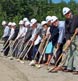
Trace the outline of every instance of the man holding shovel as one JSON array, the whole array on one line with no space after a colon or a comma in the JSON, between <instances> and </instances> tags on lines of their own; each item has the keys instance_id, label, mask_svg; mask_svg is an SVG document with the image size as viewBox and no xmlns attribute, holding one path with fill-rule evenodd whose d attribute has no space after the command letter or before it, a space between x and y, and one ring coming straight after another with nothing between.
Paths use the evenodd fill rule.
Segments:
<instances>
[{"instance_id":1,"label":"man holding shovel","mask_svg":"<svg viewBox=\"0 0 78 81\"><path fill-rule=\"evenodd\" d=\"M65 17L66 18L65 23L65 34L66 42L66 46L63 53L64 53L64 55L65 56L61 58L64 58L59 65L59 66L54 69L54 71L57 71L62 69L62 66L64 66L66 59L67 55L65 55L65 53L66 53L68 48L69 48L69 45L71 48L71 43L75 36L76 34L77 36L78 30L78 16L73 15L71 11L68 7L64 7L63 10L63 14ZM74 74L78 74L78 63L77 65L78 61L77 63L78 59L78 57L77 48L76 50L75 48L74 53L70 54L72 53L69 53L69 59L67 64L67 68L66 68L65 72L70 72L74 71L73 69L74 65L73 67L74 62L76 62L75 66L75 70ZM73 58L76 56L75 61ZM76 48L78 45L76 42L76 44ZM72 36L73 36L73 37L72 38ZM76 36L76 38L77 38L77 37ZM75 40L76 40L76 39L75 38Z\"/></svg>"}]
</instances>

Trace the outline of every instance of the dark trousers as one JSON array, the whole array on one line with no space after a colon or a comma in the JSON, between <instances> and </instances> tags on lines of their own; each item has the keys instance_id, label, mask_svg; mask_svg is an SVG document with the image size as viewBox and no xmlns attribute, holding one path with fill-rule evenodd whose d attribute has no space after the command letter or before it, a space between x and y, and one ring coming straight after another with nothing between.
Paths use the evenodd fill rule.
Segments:
<instances>
[{"instance_id":1,"label":"dark trousers","mask_svg":"<svg viewBox=\"0 0 78 81\"><path fill-rule=\"evenodd\" d=\"M32 61L34 59L35 55L38 50L40 44L33 46L33 50L32 57ZM36 61L38 61L40 55L39 52L36 58Z\"/></svg>"},{"instance_id":2,"label":"dark trousers","mask_svg":"<svg viewBox=\"0 0 78 81\"><path fill-rule=\"evenodd\" d=\"M62 53L64 44L65 44L66 40L64 39L62 44L60 44L60 46L58 50L57 49L56 54L55 63L57 67L61 61L61 59L59 60L57 64L56 63Z\"/></svg>"},{"instance_id":3,"label":"dark trousers","mask_svg":"<svg viewBox=\"0 0 78 81\"><path fill-rule=\"evenodd\" d=\"M18 42L18 41L17 39L12 48L12 55L14 58L17 53L18 51L17 47L19 46L16 47L16 46Z\"/></svg>"},{"instance_id":4,"label":"dark trousers","mask_svg":"<svg viewBox=\"0 0 78 81\"><path fill-rule=\"evenodd\" d=\"M8 46L9 45L9 40L8 43L6 44L7 41L8 40L8 36L7 37L5 37L3 39L4 40L4 44L5 45L4 47L3 50L5 50L4 52L4 54L6 56L8 55L10 49L10 46ZM7 50L6 47L7 47ZM6 44L6 45L5 44ZM8 47L7 46L8 46ZM6 50L5 49L6 49Z\"/></svg>"}]
</instances>

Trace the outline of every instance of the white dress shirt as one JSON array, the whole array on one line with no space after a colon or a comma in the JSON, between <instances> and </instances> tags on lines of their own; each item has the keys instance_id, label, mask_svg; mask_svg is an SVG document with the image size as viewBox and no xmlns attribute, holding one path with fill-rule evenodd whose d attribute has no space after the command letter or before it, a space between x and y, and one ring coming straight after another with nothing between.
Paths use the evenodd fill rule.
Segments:
<instances>
[{"instance_id":1,"label":"white dress shirt","mask_svg":"<svg viewBox=\"0 0 78 81\"><path fill-rule=\"evenodd\" d=\"M38 45L41 41L42 38L38 35L37 39L35 41L34 45Z\"/></svg>"},{"instance_id":2,"label":"white dress shirt","mask_svg":"<svg viewBox=\"0 0 78 81\"><path fill-rule=\"evenodd\" d=\"M34 40L36 33L37 28L35 28L32 33L32 35L30 39L31 41L35 41Z\"/></svg>"},{"instance_id":3,"label":"white dress shirt","mask_svg":"<svg viewBox=\"0 0 78 81\"><path fill-rule=\"evenodd\" d=\"M37 26L38 27L34 29L32 33L32 35L30 39L32 41L34 41L35 36L38 34L41 28L40 26L42 25L38 24ZM41 39L42 38L38 35L37 39L35 40L34 45L36 45L40 43Z\"/></svg>"},{"instance_id":4,"label":"white dress shirt","mask_svg":"<svg viewBox=\"0 0 78 81\"><path fill-rule=\"evenodd\" d=\"M19 37L24 37L27 31L27 28L23 27L20 27L18 35L16 39L21 38Z\"/></svg>"},{"instance_id":5,"label":"white dress shirt","mask_svg":"<svg viewBox=\"0 0 78 81\"><path fill-rule=\"evenodd\" d=\"M7 25L4 30L3 37L2 35L3 38L10 35L10 29Z\"/></svg>"}]
</instances>

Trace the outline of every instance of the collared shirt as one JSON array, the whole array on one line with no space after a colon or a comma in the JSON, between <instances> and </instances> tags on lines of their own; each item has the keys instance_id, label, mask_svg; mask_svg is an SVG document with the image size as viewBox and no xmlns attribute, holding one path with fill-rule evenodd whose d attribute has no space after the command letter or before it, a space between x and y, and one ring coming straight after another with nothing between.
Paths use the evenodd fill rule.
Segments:
<instances>
[{"instance_id":1,"label":"collared shirt","mask_svg":"<svg viewBox=\"0 0 78 81\"><path fill-rule=\"evenodd\" d=\"M65 36L65 21L59 21L59 27L58 25L59 31L58 43L62 43Z\"/></svg>"},{"instance_id":2,"label":"collared shirt","mask_svg":"<svg viewBox=\"0 0 78 81\"><path fill-rule=\"evenodd\" d=\"M37 28L36 28L32 31L32 35L30 39L32 41L33 41L35 36L39 34L41 29L42 28L40 24L37 24Z\"/></svg>"},{"instance_id":3,"label":"collared shirt","mask_svg":"<svg viewBox=\"0 0 78 81\"><path fill-rule=\"evenodd\" d=\"M38 34L37 40L36 38L34 45L38 45L41 41L41 38Z\"/></svg>"},{"instance_id":4,"label":"collared shirt","mask_svg":"<svg viewBox=\"0 0 78 81\"><path fill-rule=\"evenodd\" d=\"M33 45L36 45L40 43L41 39L40 35L38 34L40 34L41 26L40 24L37 24L37 28L34 29L32 33L32 35L30 39L32 41L34 41L35 36L38 35L37 39L35 40L35 44Z\"/></svg>"},{"instance_id":5,"label":"collared shirt","mask_svg":"<svg viewBox=\"0 0 78 81\"><path fill-rule=\"evenodd\" d=\"M4 37L2 38L6 37L10 35L10 29L7 25L4 30L4 33L2 37Z\"/></svg>"},{"instance_id":6,"label":"collared shirt","mask_svg":"<svg viewBox=\"0 0 78 81\"><path fill-rule=\"evenodd\" d=\"M24 37L27 31L27 28L23 27L20 27L18 35L16 39L21 38L19 37Z\"/></svg>"},{"instance_id":7,"label":"collared shirt","mask_svg":"<svg viewBox=\"0 0 78 81\"><path fill-rule=\"evenodd\" d=\"M11 28L10 36L9 36L8 40L10 40L13 36L15 32L15 29L13 28Z\"/></svg>"}]
</instances>

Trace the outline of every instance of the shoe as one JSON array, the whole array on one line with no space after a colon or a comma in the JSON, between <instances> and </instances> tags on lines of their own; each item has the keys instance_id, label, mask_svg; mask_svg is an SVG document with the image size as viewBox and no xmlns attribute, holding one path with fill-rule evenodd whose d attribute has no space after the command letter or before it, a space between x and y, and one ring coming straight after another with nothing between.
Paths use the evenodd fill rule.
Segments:
<instances>
[{"instance_id":1,"label":"shoe","mask_svg":"<svg viewBox=\"0 0 78 81\"><path fill-rule=\"evenodd\" d=\"M36 64L35 67L40 68L41 68L41 65L40 64Z\"/></svg>"},{"instance_id":2,"label":"shoe","mask_svg":"<svg viewBox=\"0 0 78 81\"><path fill-rule=\"evenodd\" d=\"M4 50L1 50L1 54L3 51Z\"/></svg>"},{"instance_id":3,"label":"shoe","mask_svg":"<svg viewBox=\"0 0 78 81\"><path fill-rule=\"evenodd\" d=\"M11 60L15 59L11 56L7 58L11 59L9 60Z\"/></svg>"},{"instance_id":4,"label":"shoe","mask_svg":"<svg viewBox=\"0 0 78 81\"><path fill-rule=\"evenodd\" d=\"M46 66L50 65L48 64L50 63L45 63Z\"/></svg>"},{"instance_id":5,"label":"shoe","mask_svg":"<svg viewBox=\"0 0 78 81\"><path fill-rule=\"evenodd\" d=\"M51 73L57 73L59 71L55 70L52 70L47 72Z\"/></svg>"},{"instance_id":6,"label":"shoe","mask_svg":"<svg viewBox=\"0 0 78 81\"><path fill-rule=\"evenodd\" d=\"M20 59L20 63L24 64L25 62L21 60Z\"/></svg>"},{"instance_id":7,"label":"shoe","mask_svg":"<svg viewBox=\"0 0 78 81\"><path fill-rule=\"evenodd\" d=\"M73 70L71 70L65 69L67 70L63 70L63 72L73 72Z\"/></svg>"},{"instance_id":8,"label":"shoe","mask_svg":"<svg viewBox=\"0 0 78 81\"><path fill-rule=\"evenodd\" d=\"M49 71L51 71L55 69L57 67L52 67L54 68L49 68Z\"/></svg>"},{"instance_id":9,"label":"shoe","mask_svg":"<svg viewBox=\"0 0 78 81\"><path fill-rule=\"evenodd\" d=\"M16 59L18 63L19 61L20 63L20 59Z\"/></svg>"},{"instance_id":10,"label":"shoe","mask_svg":"<svg viewBox=\"0 0 78 81\"><path fill-rule=\"evenodd\" d=\"M75 75L78 75L78 71L76 71L72 73Z\"/></svg>"},{"instance_id":11,"label":"shoe","mask_svg":"<svg viewBox=\"0 0 78 81\"><path fill-rule=\"evenodd\" d=\"M55 69L55 70L60 71L64 70L63 69L62 67L58 67L58 65Z\"/></svg>"},{"instance_id":12,"label":"shoe","mask_svg":"<svg viewBox=\"0 0 78 81\"><path fill-rule=\"evenodd\" d=\"M31 66L35 66L36 62L37 61L33 60L28 64Z\"/></svg>"}]
</instances>

